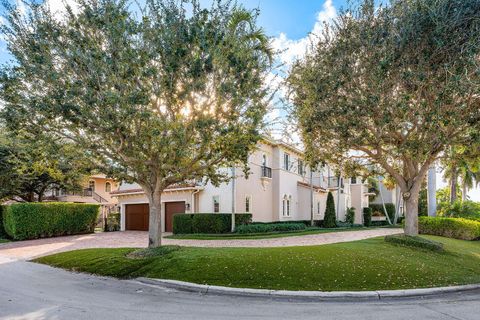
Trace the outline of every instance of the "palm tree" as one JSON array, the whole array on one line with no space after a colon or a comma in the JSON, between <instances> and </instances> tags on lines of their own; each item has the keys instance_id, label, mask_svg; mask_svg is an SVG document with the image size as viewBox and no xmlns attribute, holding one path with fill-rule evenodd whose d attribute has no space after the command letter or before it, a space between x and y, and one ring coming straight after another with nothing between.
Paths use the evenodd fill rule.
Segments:
<instances>
[{"instance_id":1,"label":"palm tree","mask_svg":"<svg viewBox=\"0 0 480 320\"><path fill-rule=\"evenodd\" d=\"M462 199L463 201L467 200L467 195L468 191L475 187L477 187L480 183L480 161L469 162L467 161L462 161L458 167L458 174L461 180L462 186Z\"/></svg>"}]
</instances>

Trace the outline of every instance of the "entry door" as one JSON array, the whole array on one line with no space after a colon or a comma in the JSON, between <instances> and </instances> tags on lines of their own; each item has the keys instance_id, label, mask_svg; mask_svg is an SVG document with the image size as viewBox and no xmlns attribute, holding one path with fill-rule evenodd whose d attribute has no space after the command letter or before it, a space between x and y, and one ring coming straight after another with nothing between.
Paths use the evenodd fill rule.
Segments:
<instances>
[{"instance_id":1,"label":"entry door","mask_svg":"<svg viewBox=\"0 0 480 320\"><path fill-rule=\"evenodd\" d=\"M183 202L165 202L165 231L168 232L172 232L173 230L173 216L176 214L185 213L185 202L181 201Z\"/></svg>"},{"instance_id":2,"label":"entry door","mask_svg":"<svg viewBox=\"0 0 480 320\"><path fill-rule=\"evenodd\" d=\"M149 225L149 204L129 204L125 205L126 221L126 230L133 230L148 231Z\"/></svg>"}]
</instances>

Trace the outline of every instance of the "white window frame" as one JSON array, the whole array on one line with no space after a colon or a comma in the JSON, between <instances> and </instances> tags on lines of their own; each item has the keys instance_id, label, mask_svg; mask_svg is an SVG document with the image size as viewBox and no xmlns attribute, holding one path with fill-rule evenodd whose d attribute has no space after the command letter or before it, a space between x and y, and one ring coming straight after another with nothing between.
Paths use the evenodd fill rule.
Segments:
<instances>
[{"instance_id":1,"label":"white window frame","mask_svg":"<svg viewBox=\"0 0 480 320\"><path fill-rule=\"evenodd\" d=\"M245 198L245 213L252 213L252 196L250 195L246 195ZM247 200L248 202L248 211L247 208Z\"/></svg>"},{"instance_id":2,"label":"white window frame","mask_svg":"<svg viewBox=\"0 0 480 320\"><path fill-rule=\"evenodd\" d=\"M283 166L286 171L289 171L290 167L290 154L286 152L284 152L283 162Z\"/></svg>"},{"instance_id":3,"label":"white window frame","mask_svg":"<svg viewBox=\"0 0 480 320\"><path fill-rule=\"evenodd\" d=\"M215 213L219 213L220 211L220 197L219 195L216 195L212 196L212 205L213 209L212 212ZM218 210L216 210L216 206L215 205L217 201L218 205Z\"/></svg>"},{"instance_id":4,"label":"white window frame","mask_svg":"<svg viewBox=\"0 0 480 320\"><path fill-rule=\"evenodd\" d=\"M291 217L291 208L292 196L290 195L288 196L285 194L282 200L282 216L285 217Z\"/></svg>"},{"instance_id":5,"label":"white window frame","mask_svg":"<svg viewBox=\"0 0 480 320\"><path fill-rule=\"evenodd\" d=\"M306 173L304 161L302 159L298 159L297 164L298 164L297 167L298 167L297 170L299 175L304 176Z\"/></svg>"}]
</instances>

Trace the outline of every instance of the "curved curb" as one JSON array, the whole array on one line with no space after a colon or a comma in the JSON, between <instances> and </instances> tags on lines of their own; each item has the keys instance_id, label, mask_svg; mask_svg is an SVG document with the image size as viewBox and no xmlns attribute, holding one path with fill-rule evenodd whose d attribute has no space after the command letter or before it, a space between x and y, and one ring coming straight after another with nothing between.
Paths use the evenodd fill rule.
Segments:
<instances>
[{"instance_id":1,"label":"curved curb","mask_svg":"<svg viewBox=\"0 0 480 320\"><path fill-rule=\"evenodd\" d=\"M357 291L333 291L329 292L319 291L298 291L276 290L263 289L237 288L208 285L204 285L175 280L144 278L142 277L135 280L140 283L159 287L203 294L254 297L319 300L323 301L328 300L379 300L391 298L404 298L413 297L432 296L450 293L456 293L480 289L480 284L463 285L457 286L429 288L398 290Z\"/></svg>"}]
</instances>

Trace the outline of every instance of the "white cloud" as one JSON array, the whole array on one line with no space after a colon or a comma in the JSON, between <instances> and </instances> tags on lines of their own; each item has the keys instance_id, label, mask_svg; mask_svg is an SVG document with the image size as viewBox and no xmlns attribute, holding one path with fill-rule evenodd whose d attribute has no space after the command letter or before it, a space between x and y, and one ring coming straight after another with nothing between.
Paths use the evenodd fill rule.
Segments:
<instances>
[{"instance_id":1,"label":"white cloud","mask_svg":"<svg viewBox=\"0 0 480 320\"><path fill-rule=\"evenodd\" d=\"M73 0L46 0L45 3L49 8L51 13L53 13L57 18L62 19L63 16L67 13L66 8L67 5L69 5L74 13L77 13L79 10L77 2Z\"/></svg>"},{"instance_id":2,"label":"white cloud","mask_svg":"<svg viewBox=\"0 0 480 320\"><path fill-rule=\"evenodd\" d=\"M282 33L272 41L274 48L280 51L279 59L287 68L297 59L303 57L309 45L316 36L320 36L324 27L324 24L332 21L336 17L337 13L335 8L333 5L332 0L326 0L322 6L322 10L317 13L317 18L311 32L303 38L294 40L288 38L287 34Z\"/></svg>"}]
</instances>

